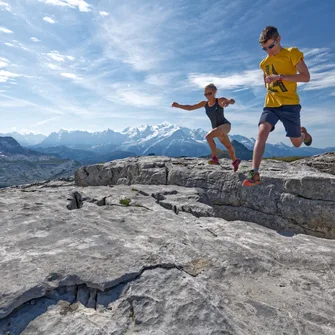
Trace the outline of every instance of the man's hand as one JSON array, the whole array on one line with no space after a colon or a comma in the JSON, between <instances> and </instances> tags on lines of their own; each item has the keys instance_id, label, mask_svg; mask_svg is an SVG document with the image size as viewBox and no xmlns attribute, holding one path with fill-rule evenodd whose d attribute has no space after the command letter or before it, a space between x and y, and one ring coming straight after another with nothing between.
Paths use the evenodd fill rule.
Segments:
<instances>
[{"instance_id":1,"label":"man's hand","mask_svg":"<svg viewBox=\"0 0 335 335\"><path fill-rule=\"evenodd\" d=\"M281 78L280 77L279 75L275 75L271 74L273 75L269 75L265 77L265 83L268 83L269 84L275 81L277 81Z\"/></svg>"},{"instance_id":2,"label":"man's hand","mask_svg":"<svg viewBox=\"0 0 335 335\"><path fill-rule=\"evenodd\" d=\"M177 102L173 102L171 106L172 107L174 107L179 108L179 104Z\"/></svg>"}]
</instances>

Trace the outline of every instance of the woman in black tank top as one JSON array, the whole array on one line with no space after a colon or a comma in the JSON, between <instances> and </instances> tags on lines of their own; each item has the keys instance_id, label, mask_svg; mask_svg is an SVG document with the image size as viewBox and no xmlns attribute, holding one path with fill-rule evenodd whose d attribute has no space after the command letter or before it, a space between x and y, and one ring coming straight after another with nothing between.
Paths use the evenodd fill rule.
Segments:
<instances>
[{"instance_id":1,"label":"woman in black tank top","mask_svg":"<svg viewBox=\"0 0 335 335\"><path fill-rule=\"evenodd\" d=\"M231 124L224 116L224 108L236 102L232 99L223 98L216 98L215 96L217 89L214 84L210 84L205 87L204 94L208 101L202 101L197 104L193 105L181 105L175 102L172 105L172 107L180 108L186 110L193 110L204 107L207 115L211 121L212 129L211 131L207 133L206 138L212 153L212 158L207 162L210 164L219 164L218 157L217 159L216 144L213 138L217 137L221 143L225 146L231 157L235 173L236 172L241 161L240 159L236 157L234 149L230 141L228 134L231 129Z\"/></svg>"}]
</instances>

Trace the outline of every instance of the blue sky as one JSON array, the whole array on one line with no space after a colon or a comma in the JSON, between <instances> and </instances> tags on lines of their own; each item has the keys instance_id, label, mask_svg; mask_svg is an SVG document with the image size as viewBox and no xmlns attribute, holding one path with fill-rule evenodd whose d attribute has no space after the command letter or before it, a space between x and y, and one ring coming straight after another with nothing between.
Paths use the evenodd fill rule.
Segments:
<instances>
[{"instance_id":1,"label":"blue sky","mask_svg":"<svg viewBox=\"0 0 335 335\"><path fill-rule=\"evenodd\" d=\"M219 89L218 96L234 97L236 104L227 108L224 115L232 122L232 133L256 138L258 120L262 110L265 94L259 63L265 55L258 43L259 34L266 25L276 25L282 37L282 46L296 46L305 53L305 60L310 70L312 79L309 83L299 85L302 110L302 122L314 137L314 147L335 146L335 41L334 37L335 1L296 0L266 1L236 0L232 1L154 0L96 1L88 0L0 0L0 133L15 131L48 134L59 129L100 131L108 128L119 131L129 126L152 125L166 121L191 128L211 129L204 109L189 112L169 107L173 101L183 104L193 104L203 100L203 87L213 81ZM288 144L281 124L268 140L273 143L281 141Z\"/></svg>"}]
</instances>

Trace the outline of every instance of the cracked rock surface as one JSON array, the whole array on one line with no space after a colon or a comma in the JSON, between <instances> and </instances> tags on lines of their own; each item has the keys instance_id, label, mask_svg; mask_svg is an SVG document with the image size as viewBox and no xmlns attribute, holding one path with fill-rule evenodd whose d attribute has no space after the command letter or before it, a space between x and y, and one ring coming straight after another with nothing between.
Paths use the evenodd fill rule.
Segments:
<instances>
[{"instance_id":1,"label":"cracked rock surface","mask_svg":"<svg viewBox=\"0 0 335 335\"><path fill-rule=\"evenodd\" d=\"M94 186L123 184L127 185L138 184L175 185L202 189L200 202L209 206L207 211L201 210L199 215L220 217L229 220L241 220L254 222L275 230L307 234L327 238L335 238L335 178L334 174L335 154L331 153L313 157L292 163L269 160L263 161L261 170L262 184L256 187L241 187L251 163L243 161L240 166L239 173L232 173L231 161L221 158L219 166L208 165L206 159L193 158L143 157L120 160L107 163L82 167L75 172L75 183L79 186ZM186 201L175 196L175 209L179 210L177 205ZM172 196L169 203L165 206L171 206ZM198 205L193 209L197 211Z\"/></svg>"},{"instance_id":2,"label":"cracked rock surface","mask_svg":"<svg viewBox=\"0 0 335 335\"><path fill-rule=\"evenodd\" d=\"M0 190L0 334L49 335L77 334L83 335L118 334L163 335L212 335L307 334L330 335L335 333L335 241L303 234L288 237L255 223L240 220L229 221L215 216L224 205L212 205L216 186L221 199L231 199L231 203L239 203L241 195L234 185L242 176L215 169L211 172L181 165L177 170L171 170L164 161L161 166L150 168L145 179L162 181L161 185L146 185L142 184L82 187L70 182L60 181ZM295 185L298 179L293 178L286 187L307 194L305 181ZM268 197L275 193L279 183L278 177L274 177L275 186L270 186L271 177L267 177L262 191L272 189ZM183 180L187 187L163 183L167 180ZM101 173L114 173L114 184L127 181L115 178L114 168ZM137 162L133 165L129 164L129 169L141 171ZM192 179L194 184L203 183L207 188L192 187ZM293 191L287 193L285 200L289 204ZM96 167L87 167L90 176L94 174ZM279 202L274 208L284 207L285 203ZM330 175L321 175L324 179L332 180ZM118 162L120 174L124 167Z\"/></svg>"}]
</instances>

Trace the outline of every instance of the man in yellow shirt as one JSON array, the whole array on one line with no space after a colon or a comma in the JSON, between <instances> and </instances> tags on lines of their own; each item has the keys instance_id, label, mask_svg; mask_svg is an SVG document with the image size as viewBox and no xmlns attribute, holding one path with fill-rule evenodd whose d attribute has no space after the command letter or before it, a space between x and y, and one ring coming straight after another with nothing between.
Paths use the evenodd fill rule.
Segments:
<instances>
[{"instance_id":1,"label":"man in yellow shirt","mask_svg":"<svg viewBox=\"0 0 335 335\"><path fill-rule=\"evenodd\" d=\"M263 50L267 52L267 57L259 64L264 73L264 81L267 92L264 108L259 123L259 130L256 142L254 148L252 168L248 175L247 179L243 181L243 186L252 186L260 184L259 168L265 148L266 142L270 132L274 130L276 123L280 120L283 124L285 128L287 136L295 147L300 147L302 143L308 146L312 144L312 138L305 128L301 127L300 118L300 113L301 107L297 90L297 82L308 82L310 78L309 70L304 62L304 58L303 53L294 47L290 48L283 48L280 43L281 38L276 27L270 26L266 26L261 33L259 40Z\"/></svg>"}]
</instances>

